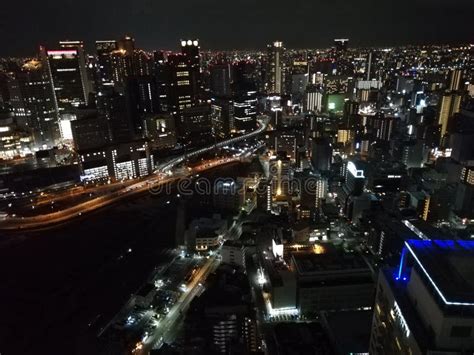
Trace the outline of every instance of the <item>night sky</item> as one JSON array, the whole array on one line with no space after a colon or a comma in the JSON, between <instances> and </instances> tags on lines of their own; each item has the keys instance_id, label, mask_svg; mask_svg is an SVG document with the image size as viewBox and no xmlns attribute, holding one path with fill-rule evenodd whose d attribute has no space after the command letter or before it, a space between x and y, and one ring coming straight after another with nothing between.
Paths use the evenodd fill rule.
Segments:
<instances>
[{"instance_id":1,"label":"night sky","mask_svg":"<svg viewBox=\"0 0 474 355\"><path fill-rule=\"evenodd\" d=\"M138 47L146 49L176 49L180 38L189 37L199 37L202 49L243 49L264 48L265 44L276 39L283 39L287 48L316 47L328 47L334 37L349 37L353 45L381 46L386 45L430 43L466 43L473 40L472 24L474 12L473 0L306 0L233 0L136 0L132 1L118 0L34 0L4 0L0 6L0 55L32 55L40 43L54 43L61 39L82 39L90 47L96 39L115 39L126 33L135 37Z\"/></svg>"}]
</instances>

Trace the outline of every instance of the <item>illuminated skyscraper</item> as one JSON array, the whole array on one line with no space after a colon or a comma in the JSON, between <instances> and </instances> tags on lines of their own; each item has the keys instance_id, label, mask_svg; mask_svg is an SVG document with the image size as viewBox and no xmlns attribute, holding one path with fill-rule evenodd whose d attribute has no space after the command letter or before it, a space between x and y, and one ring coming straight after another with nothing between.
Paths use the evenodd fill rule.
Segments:
<instances>
[{"instance_id":1,"label":"illuminated skyscraper","mask_svg":"<svg viewBox=\"0 0 474 355\"><path fill-rule=\"evenodd\" d=\"M249 88L248 90L237 93L234 102L234 115L232 129L236 131L248 131L256 129L257 103L257 92Z\"/></svg>"},{"instance_id":2,"label":"illuminated skyscraper","mask_svg":"<svg viewBox=\"0 0 474 355\"><path fill-rule=\"evenodd\" d=\"M442 97L440 103L438 117L438 123L441 127L441 140L444 136L446 134L449 120L454 114L460 111L461 98L462 99L461 95L453 93L445 93Z\"/></svg>"},{"instance_id":3,"label":"illuminated skyscraper","mask_svg":"<svg viewBox=\"0 0 474 355\"><path fill-rule=\"evenodd\" d=\"M133 63L135 51L135 43L134 39L129 36L125 36L125 37L117 41L117 45L116 50L111 52L111 63L113 75L114 86L119 89L124 89L127 78L134 74L134 67Z\"/></svg>"},{"instance_id":4,"label":"illuminated skyscraper","mask_svg":"<svg viewBox=\"0 0 474 355\"><path fill-rule=\"evenodd\" d=\"M214 137L222 139L228 137L232 129L234 129L234 104L233 100L226 98L221 98L217 97L211 99L211 114L212 128Z\"/></svg>"},{"instance_id":5,"label":"illuminated skyscraper","mask_svg":"<svg viewBox=\"0 0 474 355\"><path fill-rule=\"evenodd\" d=\"M168 97L169 93L170 73L170 69L165 60L165 56L163 51L154 52L154 74L156 81L157 85L159 108L160 112L168 112Z\"/></svg>"},{"instance_id":6,"label":"illuminated skyscraper","mask_svg":"<svg viewBox=\"0 0 474 355\"><path fill-rule=\"evenodd\" d=\"M135 49L135 39L127 35L123 38L118 41L117 42L117 49L124 52L128 55L132 55L134 53Z\"/></svg>"},{"instance_id":7,"label":"illuminated skyscraper","mask_svg":"<svg viewBox=\"0 0 474 355\"><path fill-rule=\"evenodd\" d=\"M70 41L66 42L60 42L61 49L55 50L46 50L42 48L41 52L44 65L47 66L54 90L57 107L60 114L65 111L69 110L73 107L77 107L87 104L90 89L90 85L88 81L83 47L75 41Z\"/></svg>"},{"instance_id":8,"label":"illuminated skyscraper","mask_svg":"<svg viewBox=\"0 0 474 355\"><path fill-rule=\"evenodd\" d=\"M321 88L316 85L309 85L306 90L305 100L305 104L304 108L305 112L321 112L322 108L323 100L323 92Z\"/></svg>"},{"instance_id":9,"label":"illuminated skyscraper","mask_svg":"<svg viewBox=\"0 0 474 355\"><path fill-rule=\"evenodd\" d=\"M283 92L285 76L284 71L283 53L284 51L283 42L277 41L267 46L268 51L267 64L268 66L267 70L267 74L266 91L269 93L278 94L282 94Z\"/></svg>"},{"instance_id":10,"label":"illuminated skyscraper","mask_svg":"<svg viewBox=\"0 0 474 355\"><path fill-rule=\"evenodd\" d=\"M455 69L450 72L449 81L449 85L448 90L451 91L460 91L462 86L463 70L459 69Z\"/></svg>"},{"instance_id":11,"label":"illuminated skyscraper","mask_svg":"<svg viewBox=\"0 0 474 355\"><path fill-rule=\"evenodd\" d=\"M22 128L32 131L34 138L34 143L37 148L50 147L54 146L59 137L58 116L55 104L55 97L48 71L40 61L36 60L31 60L23 65L20 71L11 74L7 81L10 101L17 124Z\"/></svg>"},{"instance_id":12,"label":"illuminated skyscraper","mask_svg":"<svg viewBox=\"0 0 474 355\"><path fill-rule=\"evenodd\" d=\"M347 164L346 182L344 188L347 195L357 196L361 195L364 189L365 183L365 174L364 170L362 166L362 162L358 161L352 162L354 161L349 161Z\"/></svg>"},{"instance_id":13,"label":"illuminated skyscraper","mask_svg":"<svg viewBox=\"0 0 474 355\"><path fill-rule=\"evenodd\" d=\"M182 53L168 56L169 77L168 106L168 110L173 113L178 113L195 105L197 101L199 90L200 63L199 48L198 40L181 40Z\"/></svg>"},{"instance_id":14,"label":"illuminated skyscraper","mask_svg":"<svg viewBox=\"0 0 474 355\"><path fill-rule=\"evenodd\" d=\"M98 83L99 87L104 86L113 86L113 68L112 53L117 50L117 42L114 40L105 40L103 41L96 41L97 66L98 76Z\"/></svg>"},{"instance_id":15,"label":"illuminated skyscraper","mask_svg":"<svg viewBox=\"0 0 474 355\"><path fill-rule=\"evenodd\" d=\"M168 106L168 110L173 113L178 113L184 110L184 109L192 107L197 101L197 93L192 83L194 80L194 73L189 66L186 57L182 53L168 56L169 74L169 79Z\"/></svg>"},{"instance_id":16,"label":"illuminated skyscraper","mask_svg":"<svg viewBox=\"0 0 474 355\"><path fill-rule=\"evenodd\" d=\"M196 39L192 40L181 40L181 52L185 59L189 70L191 74L190 77L190 84L193 90L196 94L200 91L201 79L200 75L201 67L200 50L199 41Z\"/></svg>"}]
</instances>

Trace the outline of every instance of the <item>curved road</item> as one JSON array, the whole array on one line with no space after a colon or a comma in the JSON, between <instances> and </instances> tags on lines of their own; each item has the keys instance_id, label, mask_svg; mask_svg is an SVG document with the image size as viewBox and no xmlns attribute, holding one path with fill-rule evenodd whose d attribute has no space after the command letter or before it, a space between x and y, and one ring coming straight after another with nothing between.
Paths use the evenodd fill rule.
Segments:
<instances>
[{"instance_id":1,"label":"curved road","mask_svg":"<svg viewBox=\"0 0 474 355\"><path fill-rule=\"evenodd\" d=\"M0 221L0 230L20 230L45 228L55 224L62 223L85 214L118 202L127 198L141 194L147 191L159 188L161 185L171 183L181 178L191 175L192 171L187 174L173 174L171 170L183 162L190 157L195 157L204 154L217 148L221 148L226 146L258 135L266 130L268 123L268 119L258 121L260 126L257 130L250 133L220 142L204 148L188 153L184 154L158 166L158 169L154 172L160 176L152 175L141 181L123 188L110 194L98 197L78 204L60 211L35 216L25 217L18 216L14 217L7 217ZM203 167L199 167L198 171L202 171L235 161L240 159L236 157L234 158L227 158L214 161ZM171 173L171 177L162 178L162 173Z\"/></svg>"}]
</instances>

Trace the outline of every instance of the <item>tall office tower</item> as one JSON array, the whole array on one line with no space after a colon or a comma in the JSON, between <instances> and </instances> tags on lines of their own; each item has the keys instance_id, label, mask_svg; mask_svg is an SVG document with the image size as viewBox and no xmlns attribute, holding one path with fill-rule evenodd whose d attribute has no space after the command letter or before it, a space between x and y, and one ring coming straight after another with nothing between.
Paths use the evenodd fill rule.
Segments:
<instances>
[{"instance_id":1,"label":"tall office tower","mask_svg":"<svg viewBox=\"0 0 474 355\"><path fill-rule=\"evenodd\" d=\"M234 113L232 129L238 132L254 130L256 127L257 105L257 92L254 87L249 86L247 90L241 91L236 93L234 101Z\"/></svg>"},{"instance_id":2,"label":"tall office tower","mask_svg":"<svg viewBox=\"0 0 474 355\"><path fill-rule=\"evenodd\" d=\"M474 241L434 240L406 240L399 266L395 268L382 269L379 275L372 327L369 354L469 354L474 350L474 293L471 262L474 257Z\"/></svg>"},{"instance_id":3,"label":"tall office tower","mask_svg":"<svg viewBox=\"0 0 474 355\"><path fill-rule=\"evenodd\" d=\"M293 131L294 132L281 132L275 136L275 151L279 154L281 153L288 157L294 162L296 158L297 146L297 133Z\"/></svg>"},{"instance_id":4,"label":"tall office tower","mask_svg":"<svg viewBox=\"0 0 474 355\"><path fill-rule=\"evenodd\" d=\"M449 83L448 90L451 91L458 91L462 89L463 70L459 69L454 69L450 72L449 77Z\"/></svg>"},{"instance_id":5,"label":"tall office tower","mask_svg":"<svg viewBox=\"0 0 474 355\"><path fill-rule=\"evenodd\" d=\"M320 138L315 138L312 142L312 148L311 161L314 169L321 172L324 171L329 171L331 166L332 158L332 147L328 139L322 137L318 137Z\"/></svg>"},{"instance_id":6,"label":"tall office tower","mask_svg":"<svg viewBox=\"0 0 474 355\"><path fill-rule=\"evenodd\" d=\"M231 74L231 68L230 64L215 64L210 69L210 88L211 92L214 97L227 97L231 96L231 81L232 83Z\"/></svg>"},{"instance_id":7,"label":"tall office tower","mask_svg":"<svg viewBox=\"0 0 474 355\"><path fill-rule=\"evenodd\" d=\"M128 55L133 55L133 54L135 50L135 39L127 35L123 38L117 41L117 49L124 52Z\"/></svg>"},{"instance_id":8,"label":"tall office tower","mask_svg":"<svg viewBox=\"0 0 474 355\"><path fill-rule=\"evenodd\" d=\"M272 177L272 190L276 197L288 197L290 192L290 182L292 178L291 162L288 158L284 157L278 157L270 161L270 174Z\"/></svg>"},{"instance_id":9,"label":"tall office tower","mask_svg":"<svg viewBox=\"0 0 474 355\"><path fill-rule=\"evenodd\" d=\"M460 107L462 96L458 94L454 93L445 93L442 97L440 103L438 115L438 123L441 127L441 141L447 132L447 129L450 118L456 113L460 112Z\"/></svg>"},{"instance_id":10,"label":"tall office tower","mask_svg":"<svg viewBox=\"0 0 474 355\"><path fill-rule=\"evenodd\" d=\"M343 117L346 119L349 119L355 115L357 115L359 112L359 104L357 101L353 101L349 100L344 103Z\"/></svg>"},{"instance_id":11,"label":"tall office tower","mask_svg":"<svg viewBox=\"0 0 474 355\"><path fill-rule=\"evenodd\" d=\"M284 93L284 82L285 80L283 54L284 52L283 42L277 41L267 46L268 53L267 54L267 66L268 64L267 72L266 89L267 93L277 94L280 95Z\"/></svg>"},{"instance_id":12,"label":"tall office tower","mask_svg":"<svg viewBox=\"0 0 474 355\"><path fill-rule=\"evenodd\" d=\"M257 187L257 208L261 211L267 212L271 211L272 203L272 195L273 195L271 179L269 180L265 178L262 178L259 183Z\"/></svg>"},{"instance_id":13,"label":"tall office tower","mask_svg":"<svg viewBox=\"0 0 474 355\"><path fill-rule=\"evenodd\" d=\"M124 93L127 101L127 106L128 114L133 124L135 133L137 135L142 135L143 131L143 120L146 115L160 113L159 105L157 85L154 77L149 75L147 76L131 76L126 80Z\"/></svg>"},{"instance_id":14,"label":"tall office tower","mask_svg":"<svg viewBox=\"0 0 474 355\"><path fill-rule=\"evenodd\" d=\"M304 109L305 112L321 112L322 108L323 100L323 90L317 85L309 85L306 90L305 102Z\"/></svg>"},{"instance_id":15,"label":"tall office tower","mask_svg":"<svg viewBox=\"0 0 474 355\"><path fill-rule=\"evenodd\" d=\"M366 73L366 81L370 81L374 80L378 78L377 71L376 62L377 52L374 51L370 51L367 56Z\"/></svg>"},{"instance_id":16,"label":"tall office tower","mask_svg":"<svg viewBox=\"0 0 474 355\"><path fill-rule=\"evenodd\" d=\"M368 117L368 125L372 130L373 135L379 140L390 141L393 135L395 127L395 117L385 117L383 113L378 113L374 116Z\"/></svg>"},{"instance_id":17,"label":"tall office tower","mask_svg":"<svg viewBox=\"0 0 474 355\"><path fill-rule=\"evenodd\" d=\"M132 67L133 76L135 77L148 76L152 76L154 68L153 57L149 55L149 54L142 50L135 50L133 54L132 63L133 69Z\"/></svg>"},{"instance_id":18,"label":"tall office tower","mask_svg":"<svg viewBox=\"0 0 474 355\"><path fill-rule=\"evenodd\" d=\"M258 88L257 81L255 77L256 70L256 66L254 62L242 60L232 65L232 76L231 74L233 80L232 85L232 89L236 92L242 91L246 89L248 85L252 85Z\"/></svg>"},{"instance_id":19,"label":"tall office tower","mask_svg":"<svg viewBox=\"0 0 474 355\"><path fill-rule=\"evenodd\" d=\"M190 65L199 69L200 65L200 48L199 43L197 39L191 40L187 39L189 40L182 40L181 43L181 53L187 57Z\"/></svg>"},{"instance_id":20,"label":"tall office tower","mask_svg":"<svg viewBox=\"0 0 474 355\"><path fill-rule=\"evenodd\" d=\"M304 178L302 182L302 188L300 192L300 217L303 219L310 218L313 211L317 212L322 206L323 202L326 197L328 190L328 182L327 178L317 174L317 175Z\"/></svg>"},{"instance_id":21,"label":"tall office tower","mask_svg":"<svg viewBox=\"0 0 474 355\"><path fill-rule=\"evenodd\" d=\"M134 74L134 67L135 43L134 39L129 36L125 36L125 37L117 41L117 45L116 50L111 52L111 59L112 73L114 85L116 89L123 90L125 86L127 78Z\"/></svg>"},{"instance_id":22,"label":"tall office tower","mask_svg":"<svg viewBox=\"0 0 474 355\"><path fill-rule=\"evenodd\" d=\"M401 150L401 162L408 168L421 168L426 161L426 157L424 141L415 139L399 143Z\"/></svg>"},{"instance_id":23,"label":"tall office tower","mask_svg":"<svg viewBox=\"0 0 474 355\"><path fill-rule=\"evenodd\" d=\"M108 126L108 136L110 137L110 141L114 143L125 142L130 141L134 136L134 127L127 108L127 100L124 94L118 92L112 88L108 88L100 92L97 97L97 108L100 116L105 118Z\"/></svg>"},{"instance_id":24,"label":"tall office tower","mask_svg":"<svg viewBox=\"0 0 474 355\"><path fill-rule=\"evenodd\" d=\"M343 52L347 51L349 39L334 39L334 45L337 53L338 52Z\"/></svg>"},{"instance_id":25,"label":"tall office tower","mask_svg":"<svg viewBox=\"0 0 474 355\"><path fill-rule=\"evenodd\" d=\"M288 91L291 92L293 102L299 103L303 100L305 91L307 86L309 82L309 69L308 62L305 58L304 60L297 60L293 61L291 68L291 90Z\"/></svg>"},{"instance_id":26,"label":"tall office tower","mask_svg":"<svg viewBox=\"0 0 474 355\"><path fill-rule=\"evenodd\" d=\"M57 50L47 50L41 47L41 52L43 63L48 69L54 90L55 96L55 102L57 106L59 114L69 110L74 107L78 107L87 104L89 93L89 87L85 65L83 50L78 47L67 47Z\"/></svg>"},{"instance_id":27,"label":"tall office tower","mask_svg":"<svg viewBox=\"0 0 474 355\"><path fill-rule=\"evenodd\" d=\"M156 80L158 95L158 103L160 112L168 112L168 99L170 79L170 68L167 63L165 59L165 55L163 51L155 51L153 55L154 67L154 76Z\"/></svg>"},{"instance_id":28,"label":"tall office tower","mask_svg":"<svg viewBox=\"0 0 474 355\"><path fill-rule=\"evenodd\" d=\"M168 111L173 113L178 114L185 109L191 107L197 103L197 87L192 83L197 80L195 76L195 71L190 68L186 56L179 54L173 54L168 57L169 73L168 107Z\"/></svg>"},{"instance_id":29,"label":"tall office tower","mask_svg":"<svg viewBox=\"0 0 474 355\"><path fill-rule=\"evenodd\" d=\"M201 83L201 77L200 75L201 69L200 48L198 40L194 39L195 40L181 40L181 52L185 59L189 70L191 74L190 77L190 84L193 90L197 94L199 94Z\"/></svg>"},{"instance_id":30,"label":"tall office tower","mask_svg":"<svg viewBox=\"0 0 474 355\"><path fill-rule=\"evenodd\" d=\"M86 99L86 104L88 104L89 97L90 93L94 91L93 78L90 74L88 68L88 58L86 54L83 41L71 41L68 40L64 41L59 41L59 45L61 49L76 49L78 54L79 66L82 82L84 92Z\"/></svg>"},{"instance_id":31,"label":"tall office tower","mask_svg":"<svg viewBox=\"0 0 474 355\"><path fill-rule=\"evenodd\" d=\"M201 104L190 107L184 107L176 116L176 125L179 141L185 146L197 146L207 144L212 140L212 131L211 110L209 105L205 104Z\"/></svg>"},{"instance_id":32,"label":"tall office tower","mask_svg":"<svg viewBox=\"0 0 474 355\"><path fill-rule=\"evenodd\" d=\"M358 196L362 194L365 184L365 174L364 169L362 165L362 162L358 161L355 162L350 160L347 164L346 175L346 181L344 186L344 190L348 196Z\"/></svg>"},{"instance_id":33,"label":"tall office tower","mask_svg":"<svg viewBox=\"0 0 474 355\"><path fill-rule=\"evenodd\" d=\"M98 76L98 89L104 86L113 86L114 84L113 66L112 57L112 53L118 49L116 40L102 40L100 41L96 41L97 66Z\"/></svg>"},{"instance_id":34,"label":"tall office tower","mask_svg":"<svg viewBox=\"0 0 474 355\"><path fill-rule=\"evenodd\" d=\"M9 76L7 82L10 101L15 119L19 127L25 129L29 130L33 133L35 147L39 149L54 146L59 136L58 116L55 103L55 98L53 89L47 68L39 60L31 60L23 65L22 69Z\"/></svg>"},{"instance_id":35,"label":"tall office tower","mask_svg":"<svg viewBox=\"0 0 474 355\"><path fill-rule=\"evenodd\" d=\"M226 98L217 97L211 99L211 116L213 136L216 138L224 139L229 136L234 126L234 103L232 99Z\"/></svg>"}]
</instances>

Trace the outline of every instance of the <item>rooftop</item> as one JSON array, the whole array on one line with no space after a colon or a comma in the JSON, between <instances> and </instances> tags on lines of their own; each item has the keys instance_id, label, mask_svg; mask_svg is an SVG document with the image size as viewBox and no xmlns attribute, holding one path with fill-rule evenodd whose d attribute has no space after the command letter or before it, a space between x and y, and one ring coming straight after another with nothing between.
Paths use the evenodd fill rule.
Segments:
<instances>
[{"instance_id":1,"label":"rooftop","mask_svg":"<svg viewBox=\"0 0 474 355\"><path fill-rule=\"evenodd\" d=\"M368 269L368 267L364 260L357 254L343 253L334 249L328 245L324 245L324 249L311 252L304 251L302 252L295 252L291 254L297 271L300 275L320 273L335 272Z\"/></svg>"},{"instance_id":2,"label":"rooftop","mask_svg":"<svg viewBox=\"0 0 474 355\"><path fill-rule=\"evenodd\" d=\"M474 241L452 240L408 240L405 244L408 250L427 277L441 298L446 304L455 305L474 306Z\"/></svg>"}]
</instances>

